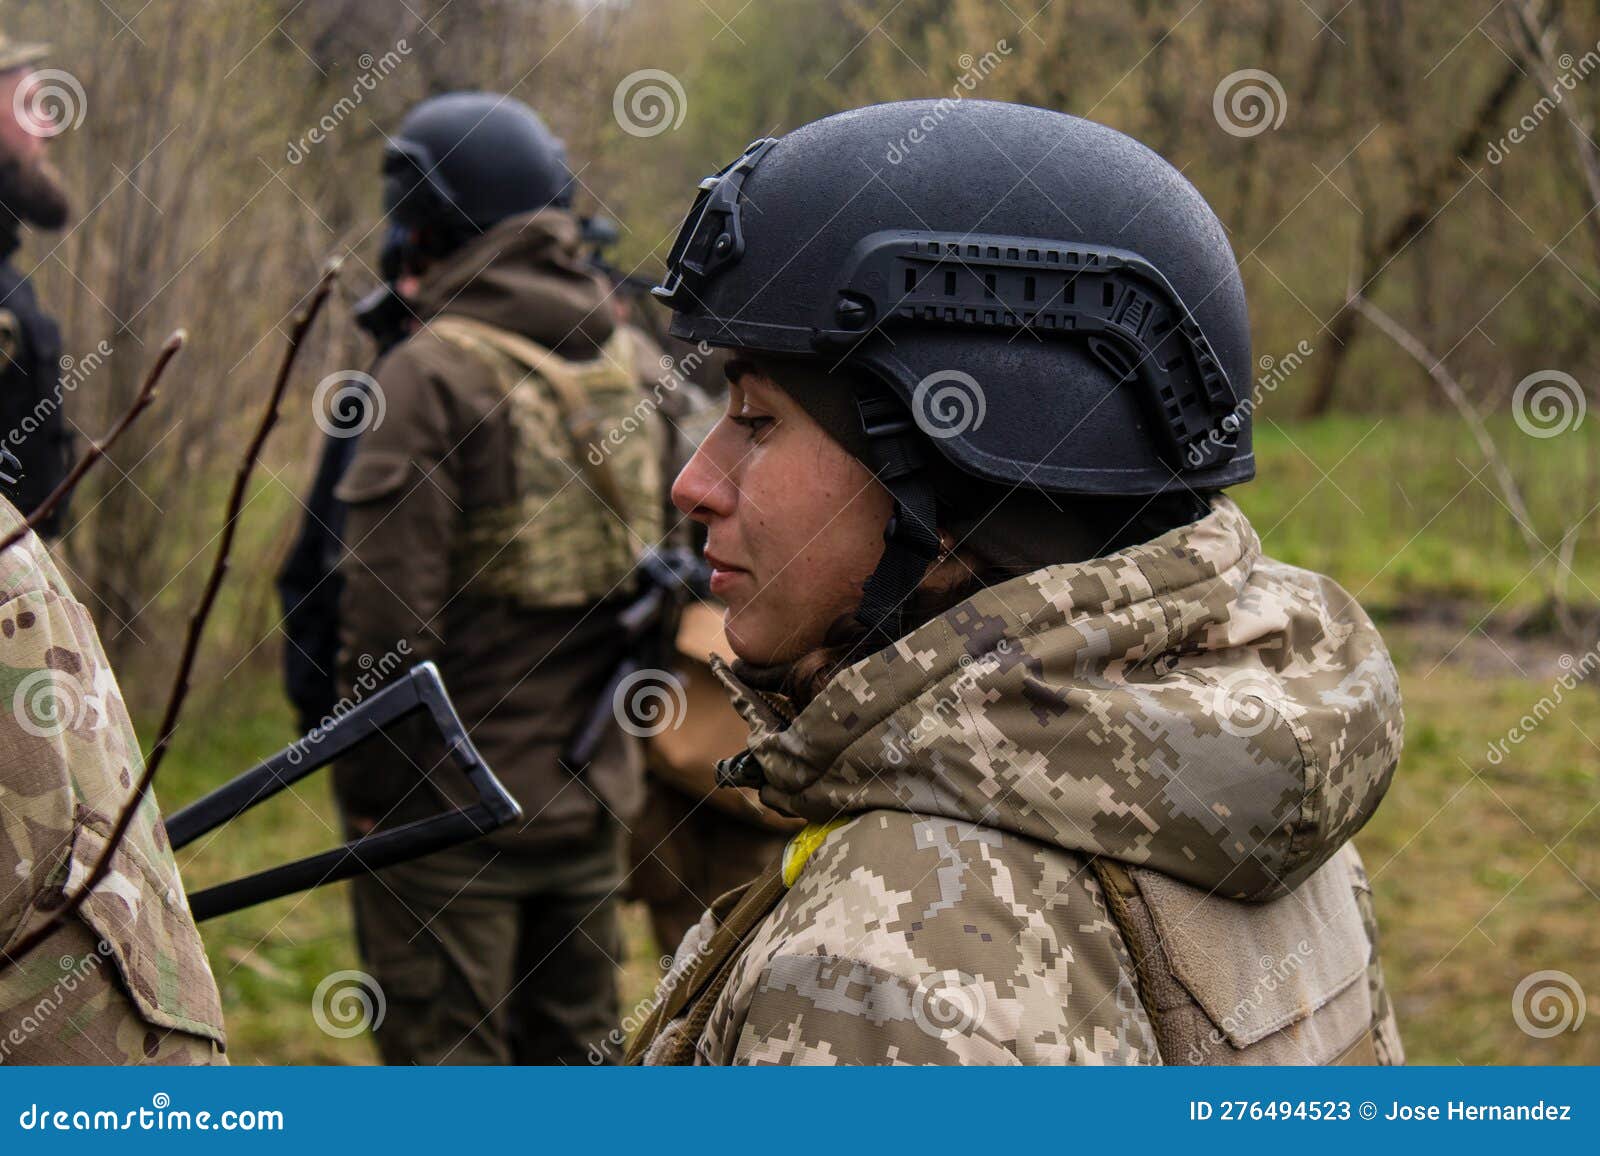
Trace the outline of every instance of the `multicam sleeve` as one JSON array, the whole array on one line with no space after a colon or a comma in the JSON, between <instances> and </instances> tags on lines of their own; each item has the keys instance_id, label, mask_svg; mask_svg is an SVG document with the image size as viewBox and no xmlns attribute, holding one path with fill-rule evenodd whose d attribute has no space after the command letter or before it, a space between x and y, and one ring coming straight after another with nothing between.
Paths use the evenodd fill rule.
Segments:
<instances>
[{"instance_id":1,"label":"multicam sleeve","mask_svg":"<svg viewBox=\"0 0 1600 1156\"><path fill-rule=\"evenodd\" d=\"M173 1027L169 1018L134 994L138 973L123 970L132 965L109 940L103 939L86 921L74 918L31 954L0 985L0 1064L209 1066L226 1065L219 1017L212 1023ZM168 976L176 976L168 959ZM132 985L124 976L135 975Z\"/></svg>"},{"instance_id":2,"label":"multicam sleeve","mask_svg":"<svg viewBox=\"0 0 1600 1156\"><path fill-rule=\"evenodd\" d=\"M75 600L38 540L28 537L0 557L0 950L8 952L57 915L68 895L81 891L94 867L107 853L108 838L143 769L138 744L124 702L87 610ZM109 862L106 874L66 924L0 972L0 1063L220 1063L224 1039L219 997L152 794L147 795ZM14 509L0 500L0 534L19 521Z\"/></svg>"}]
</instances>

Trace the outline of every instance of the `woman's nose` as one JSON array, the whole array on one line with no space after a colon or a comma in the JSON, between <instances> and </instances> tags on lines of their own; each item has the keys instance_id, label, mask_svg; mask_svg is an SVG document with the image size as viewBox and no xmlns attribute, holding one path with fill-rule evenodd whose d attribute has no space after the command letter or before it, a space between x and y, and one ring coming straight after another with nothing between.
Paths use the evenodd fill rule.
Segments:
<instances>
[{"instance_id":1,"label":"woman's nose","mask_svg":"<svg viewBox=\"0 0 1600 1156\"><path fill-rule=\"evenodd\" d=\"M733 482L715 459L715 444L718 431L713 430L684 467L673 483L671 495L674 506L687 517L706 524L716 517L725 517L731 514L737 498L737 491Z\"/></svg>"}]
</instances>

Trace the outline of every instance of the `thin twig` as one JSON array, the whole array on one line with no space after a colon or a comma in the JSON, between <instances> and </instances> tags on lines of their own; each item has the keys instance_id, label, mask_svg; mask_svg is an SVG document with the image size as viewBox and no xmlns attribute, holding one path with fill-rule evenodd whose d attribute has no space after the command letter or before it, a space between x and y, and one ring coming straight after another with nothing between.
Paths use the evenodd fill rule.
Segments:
<instances>
[{"instance_id":1,"label":"thin twig","mask_svg":"<svg viewBox=\"0 0 1600 1156\"><path fill-rule=\"evenodd\" d=\"M93 465L110 449L139 415L153 402L158 384L167 366L186 341L187 333L181 329L170 335L159 351L131 405L103 439L93 443L69 473L25 520L23 524L0 540L0 553L13 546L44 521L75 488Z\"/></svg>"},{"instance_id":2,"label":"thin twig","mask_svg":"<svg viewBox=\"0 0 1600 1156\"><path fill-rule=\"evenodd\" d=\"M1407 329L1364 296L1356 295L1348 302L1425 369L1468 425L1481 452L1491 468L1507 505L1533 559L1539 565L1550 552L1532 529L1532 519L1519 485L1476 407L1450 371ZM1562 628L1569 632L1575 629L1561 598L1561 586L1553 584L1552 603Z\"/></svg>"},{"instance_id":3,"label":"thin twig","mask_svg":"<svg viewBox=\"0 0 1600 1156\"><path fill-rule=\"evenodd\" d=\"M1559 60L1555 50L1559 34L1559 14L1550 8L1541 15L1530 0L1513 0L1508 13L1513 29L1520 31L1525 42L1522 53L1538 74L1538 82L1549 93L1571 132L1579 169L1590 205L1600 206L1600 144L1595 141L1593 119L1577 98L1563 100L1558 70ZM1592 212L1584 218L1597 254L1600 255L1600 221Z\"/></svg>"},{"instance_id":4,"label":"thin twig","mask_svg":"<svg viewBox=\"0 0 1600 1156\"><path fill-rule=\"evenodd\" d=\"M147 795L176 729L189 686L189 680L203 632L228 568L228 558L250 479L263 446L278 417L280 405L294 365L307 334L330 293L339 265L330 261L293 329L265 410L236 473L228 502L220 543L201 598L191 616L184 646L157 737L131 799L124 805L103 850L82 886L68 897L50 919L0 955L0 970L13 966L69 919L110 870L112 859Z\"/></svg>"}]
</instances>

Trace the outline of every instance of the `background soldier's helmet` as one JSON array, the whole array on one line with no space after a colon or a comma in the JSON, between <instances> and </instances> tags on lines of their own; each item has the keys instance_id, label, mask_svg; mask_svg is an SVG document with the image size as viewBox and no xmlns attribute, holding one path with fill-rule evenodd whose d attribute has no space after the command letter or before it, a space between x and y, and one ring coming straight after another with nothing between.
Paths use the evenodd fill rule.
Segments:
<instances>
[{"instance_id":1,"label":"background soldier's helmet","mask_svg":"<svg viewBox=\"0 0 1600 1156\"><path fill-rule=\"evenodd\" d=\"M384 207L391 220L391 235L384 250L385 276L392 279L410 252L429 261L448 254L506 218L548 207L570 208L572 181L563 144L528 105L506 95L483 92L457 92L431 98L413 108L390 139L383 157Z\"/></svg>"},{"instance_id":2,"label":"background soldier's helmet","mask_svg":"<svg viewBox=\"0 0 1600 1156\"><path fill-rule=\"evenodd\" d=\"M993 486L1086 495L1146 495L1214 490L1254 476L1250 414L1251 349L1244 289L1222 224L1197 190L1167 161L1123 133L1067 114L995 102L942 100L881 104L825 118L777 139L760 140L700 188L655 294L674 310L673 336L744 350L753 358L796 367L790 391L821 371L854 382L867 461L896 500L884 557L866 590L858 618L892 636L899 607L937 551L936 506L922 465L935 456Z\"/></svg>"}]
</instances>

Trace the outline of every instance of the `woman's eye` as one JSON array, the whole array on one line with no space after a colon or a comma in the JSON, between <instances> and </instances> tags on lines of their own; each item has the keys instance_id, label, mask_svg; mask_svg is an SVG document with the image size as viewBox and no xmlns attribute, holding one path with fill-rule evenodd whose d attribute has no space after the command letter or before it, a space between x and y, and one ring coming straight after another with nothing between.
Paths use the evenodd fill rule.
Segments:
<instances>
[{"instance_id":1,"label":"woman's eye","mask_svg":"<svg viewBox=\"0 0 1600 1156\"><path fill-rule=\"evenodd\" d=\"M744 415L737 415L730 418L735 424L744 428L752 437L757 435L767 427L771 425L774 419L766 416Z\"/></svg>"}]
</instances>

